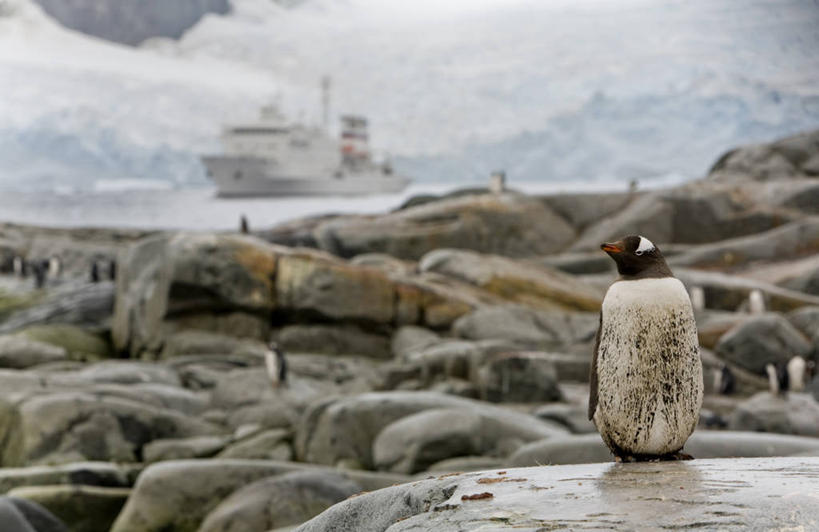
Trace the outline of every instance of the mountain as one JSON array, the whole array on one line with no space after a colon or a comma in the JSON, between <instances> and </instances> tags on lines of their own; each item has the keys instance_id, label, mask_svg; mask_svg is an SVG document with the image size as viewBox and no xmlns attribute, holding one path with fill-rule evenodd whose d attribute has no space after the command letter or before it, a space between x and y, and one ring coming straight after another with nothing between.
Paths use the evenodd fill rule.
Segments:
<instances>
[{"instance_id":1,"label":"mountain","mask_svg":"<svg viewBox=\"0 0 819 532\"><path fill-rule=\"evenodd\" d=\"M15 186L91 185L100 178L158 179L181 185L207 182L197 156L217 150L221 124L253 117L259 105L277 97L290 117L318 122L319 78L326 74L333 78L332 113L353 112L369 116L376 151L389 150L397 168L423 180L482 181L490 170L504 168L513 180L654 179L664 176L698 177L726 148L819 127L819 10L815 1L799 0L628 0L614 4L600 0L483 0L438 2L431 0L308 0L294 5L263 0L232 0L226 14L207 13L177 38L153 37L134 47L117 45L68 29L30 0L6 0L0 18L0 78L10 80L0 105L0 184Z\"/></svg>"}]
</instances>

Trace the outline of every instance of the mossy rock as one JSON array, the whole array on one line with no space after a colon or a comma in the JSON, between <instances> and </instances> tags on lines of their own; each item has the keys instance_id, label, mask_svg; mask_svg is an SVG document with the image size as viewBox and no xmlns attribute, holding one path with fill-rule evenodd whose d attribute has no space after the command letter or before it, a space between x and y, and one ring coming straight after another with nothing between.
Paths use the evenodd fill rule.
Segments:
<instances>
[{"instance_id":1,"label":"mossy rock","mask_svg":"<svg viewBox=\"0 0 819 532\"><path fill-rule=\"evenodd\" d=\"M14 312L32 306L41 300L42 294L38 292L32 292L21 294L7 292L0 288L0 321Z\"/></svg>"},{"instance_id":2,"label":"mossy rock","mask_svg":"<svg viewBox=\"0 0 819 532\"><path fill-rule=\"evenodd\" d=\"M110 358L113 354L112 347L108 339L76 326L64 324L46 324L32 326L21 330L18 334L30 339L65 348L68 352L70 359L84 361L95 361Z\"/></svg>"}]
</instances>

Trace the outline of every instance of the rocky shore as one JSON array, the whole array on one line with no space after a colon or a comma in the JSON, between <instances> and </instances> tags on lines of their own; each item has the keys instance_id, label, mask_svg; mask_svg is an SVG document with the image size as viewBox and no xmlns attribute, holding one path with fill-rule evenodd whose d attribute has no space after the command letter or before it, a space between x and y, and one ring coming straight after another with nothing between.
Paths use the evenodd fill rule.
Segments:
<instances>
[{"instance_id":1,"label":"rocky shore","mask_svg":"<svg viewBox=\"0 0 819 532\"><path fill-rule=\"evenodd\" d=\"M812 526L819 518L809 497L785 497L816 477L819 452L819 379L810 376L785 392L771 393L767 369L801 357L808 369L819 357L819 131L725 153L707 177L670 190L540 196L472 189L440 197L418 197L392 213L373 216L325 216L295 221L251 234L49 229L0 224L0 503L0 517L7 531L129 531L410 530L461 530L482 525L531 530L576 526L628 528L647 516L659 527L692 524L717 528L750 525L763 515L771 526ZM700 426L685 449L699 459L690 464L600 465L612 460L585 414L589 364L602 296L615 275L612 262L597 249L600 242L632 233L646 235L659 245L694 298L707 388ZM14 274L15 257L35 264L59 256L62 268L36 288L34 279ZM264 364L270 339L286 353L288 377L284 384L273 383ZM679 512L663 514L665 496ZM98 264L94 283L89 265Z\"/></svg>"}]
</instances>

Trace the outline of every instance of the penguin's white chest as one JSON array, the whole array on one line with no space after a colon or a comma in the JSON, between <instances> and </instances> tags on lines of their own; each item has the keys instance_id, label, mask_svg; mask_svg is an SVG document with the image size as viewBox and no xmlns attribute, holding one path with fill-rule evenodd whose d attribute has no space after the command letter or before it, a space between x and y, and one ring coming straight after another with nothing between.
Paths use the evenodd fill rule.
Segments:
<instances>
[{"instance_id":1,"label":"penguin's white chest","mask_svg":"<svg viewBox=\"0 0 819 532\"><path fill-rule=\"evenodd\" d=\"M615 282L609 289L603 302L600 341L597 358L598 405L593 418L606 443L631 454L665 454L679 451L696 426L702 401L703 383L696 327L690 300L682 283L674 277Z\"/></svg>"}]
</instances>

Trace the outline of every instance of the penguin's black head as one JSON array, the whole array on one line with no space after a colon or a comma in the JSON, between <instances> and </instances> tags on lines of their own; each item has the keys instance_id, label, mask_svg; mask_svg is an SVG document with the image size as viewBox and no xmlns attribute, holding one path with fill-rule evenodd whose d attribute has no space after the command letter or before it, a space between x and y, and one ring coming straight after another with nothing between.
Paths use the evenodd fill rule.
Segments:
<instances>
[{"instance_id":1,"label":"penguin's black head","mask_svg":"<svg viewBox=\"0 0 819 532\"><path fill-rule=\"evenodd\" d=\"M614 243L601 243L601 249L607 253L615 262L619 273L626 278L649 278L668 277L672 275L660 250L647 238L637 235L629 235Z\"/></svg>"},{"instance_id":2,"label":"penguin's black head","mask_svg":"<svg viewBox=\"0 0 819 532\"><path fill-rule=\"evenodd\" d=\"M273 341L272 340L269 344L269 348L273 353L280 354L281 350L277 342Z\"/></svg>"}]
</instances>

